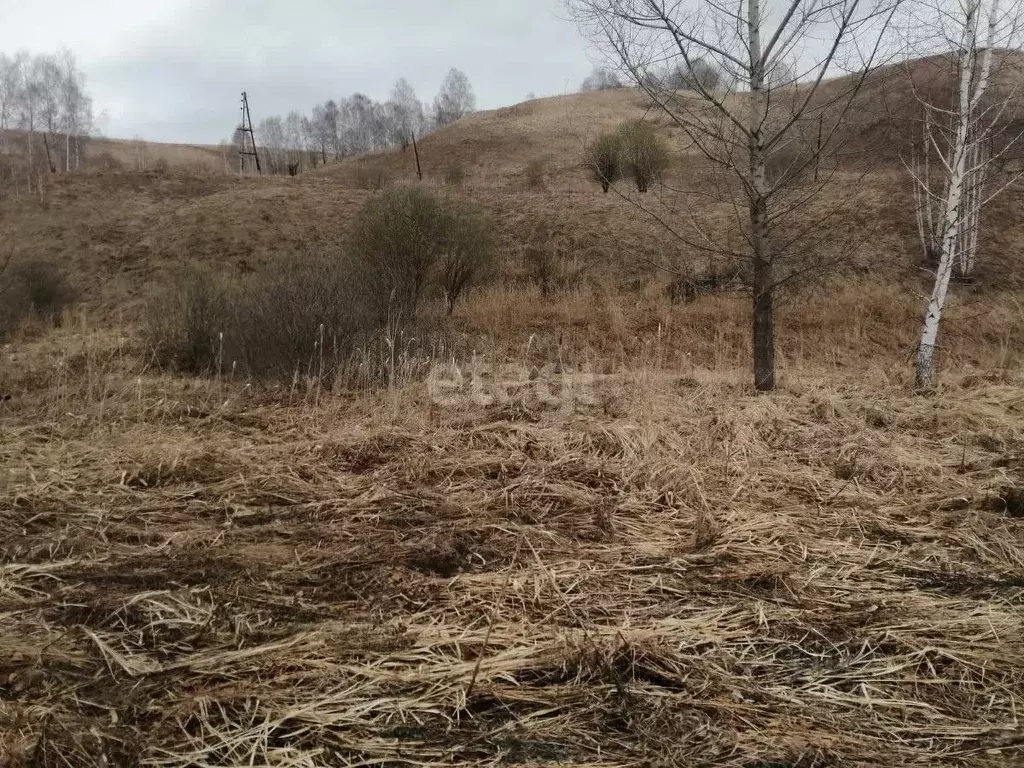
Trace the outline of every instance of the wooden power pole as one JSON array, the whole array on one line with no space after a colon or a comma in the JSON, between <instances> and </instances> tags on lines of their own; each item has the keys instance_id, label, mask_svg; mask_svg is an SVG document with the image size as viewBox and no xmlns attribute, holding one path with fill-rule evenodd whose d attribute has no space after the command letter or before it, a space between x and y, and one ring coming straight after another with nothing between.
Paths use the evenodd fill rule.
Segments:
<instances>
[{"instance_id":1,"label":"wooden power pole","mask_svg":"<svg viewBox=\"0 0 1024 768\"><path fill-rule=\"evenodd\" d=\"M416 164L418 180L422 181L423 175L421 169L417 143L416 141L415 132L412 132L412 142L414 150Z\"/></svg>"},{"instance_id":2,"label":"wooden power pole","mask_svg":"<svg viewBox=\"0 0 1024 768\"><path fill-rule=\"evenodd\" d=\"M261 166L255 140L246 92L242 91L241 100L241 122L239 129L241 144L239 151L240 163L240 174L245 171L245 157L250 155L254 158L257 171L262 176Z\"/></svg>"}]
</instances>

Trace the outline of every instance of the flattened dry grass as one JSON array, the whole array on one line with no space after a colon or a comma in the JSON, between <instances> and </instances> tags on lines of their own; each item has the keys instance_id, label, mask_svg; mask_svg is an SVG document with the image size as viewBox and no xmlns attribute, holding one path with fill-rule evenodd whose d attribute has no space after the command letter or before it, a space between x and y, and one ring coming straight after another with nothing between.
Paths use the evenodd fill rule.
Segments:
<instances>
[{"instance_id":1,"label":"flattened dry grass","mask_svg":"<svg viewBox=\"0 0 1024 768\"><path fill-rule=\"evenodd\" d=\"M145 766L495 765L500 764L786 766L1007 765L1024 759L1024 735L1017 718L1024 705L1024 525L996 502L1024 480L1024 396L1019 381L952 380L933 398L911 397L898 385L847 386L835 378L806 376L767 398L747 394L745 371L677 374L653 371L598 377L571 413L549 409L532 397L453 408L432 404L421 384L379 395L321 398L319 406L222 382L199 383L154 376L117 350L94 355L77 378L40 376L3 406L0 596L0 762L8 765Z\"/></svg>"}]
</instances>

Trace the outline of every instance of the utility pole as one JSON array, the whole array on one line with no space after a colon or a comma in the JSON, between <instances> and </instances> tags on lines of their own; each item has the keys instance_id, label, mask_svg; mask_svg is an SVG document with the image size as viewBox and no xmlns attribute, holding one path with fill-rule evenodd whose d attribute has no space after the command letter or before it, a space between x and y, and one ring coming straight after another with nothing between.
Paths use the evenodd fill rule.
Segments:
<instances>
[{"instance_id":1,"label":"utility pole","mask_svg":"<svg viewBox=\"0 0 1024 768\"><path fill-rule=\"evenodd\" d=\"M250 156L254 157L257 170L262 176L262 172L254 135L247 97L247 93L243 91L241 97L241 121L238 131L240 132L241 144L239 151L240 173L244 173L245 167L245 157Z\"/></svg>"},{"instance_id":2,"label":"utility pole","mask_svg":"<svg viewBox=\"0 0 1024 768\"><path fill-rule=\"evenodd\" d=\"M418 151L418 147L416 141L415 133L413 131L412 136L412 140L415 156L417 171L418 180L422 181L423 176L420 164L420 161Z\"/></svg>"}]
</instances>

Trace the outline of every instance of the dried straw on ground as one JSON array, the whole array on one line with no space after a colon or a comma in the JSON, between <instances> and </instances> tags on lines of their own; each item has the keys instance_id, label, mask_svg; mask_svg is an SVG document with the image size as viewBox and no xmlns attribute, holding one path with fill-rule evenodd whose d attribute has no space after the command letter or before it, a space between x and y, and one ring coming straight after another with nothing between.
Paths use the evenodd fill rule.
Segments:
<instances>
[{"instance_id":1,"label":"dried straw on ground","mask_svg":"<svg viewBox=\"0 0 1024 768\"><path fill-rule=\"evenodd\" d=\"M767 398L746 394L743 374L607 376L568 412L549 409L526 390L507 402L449 408L432 404L422 386L357 398L254 394L231 382L190 383L88 360L72 360L23 389L1 417L0 764L33 766L616 765L786 766L1010 765L1024 760L1024 578L1024 525L1018 518L1024 455L1024 392L1016 381L965 379L928 399L879 381L864 389L810 376Z\"/></svg>"}]
</instances>

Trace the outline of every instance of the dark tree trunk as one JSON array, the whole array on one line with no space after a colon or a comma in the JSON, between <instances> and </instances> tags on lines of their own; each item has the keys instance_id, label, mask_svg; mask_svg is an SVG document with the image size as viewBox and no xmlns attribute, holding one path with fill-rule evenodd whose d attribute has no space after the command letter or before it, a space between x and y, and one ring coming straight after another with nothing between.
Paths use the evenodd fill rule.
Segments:
<instances>
[{"instance_id":1,"label":"dark tree trunk","mask_svg":"<svg viewBox=\"0 0 1024 768\"><path fill-rule=\"evenodd\" d=\"M753 272L753 341L755 388L759 391L772 391L775 386L774 310L773 301L773 289L774 279L772 263L766 259L761 259L755 262Z\"/></svg>"},{"instance_id":2,"label":"dark tree trunk","mask_svg":"<svg viewBox=\"0 0 1024 768\"><path fill-rule=\"evenodd\" d=\"M47 137L47 133L45 131L43 134L45 151L46 151L47 164L51 173L56 173L56 167L52 160L49 144Z\"/></svg>"}]
</instances>

